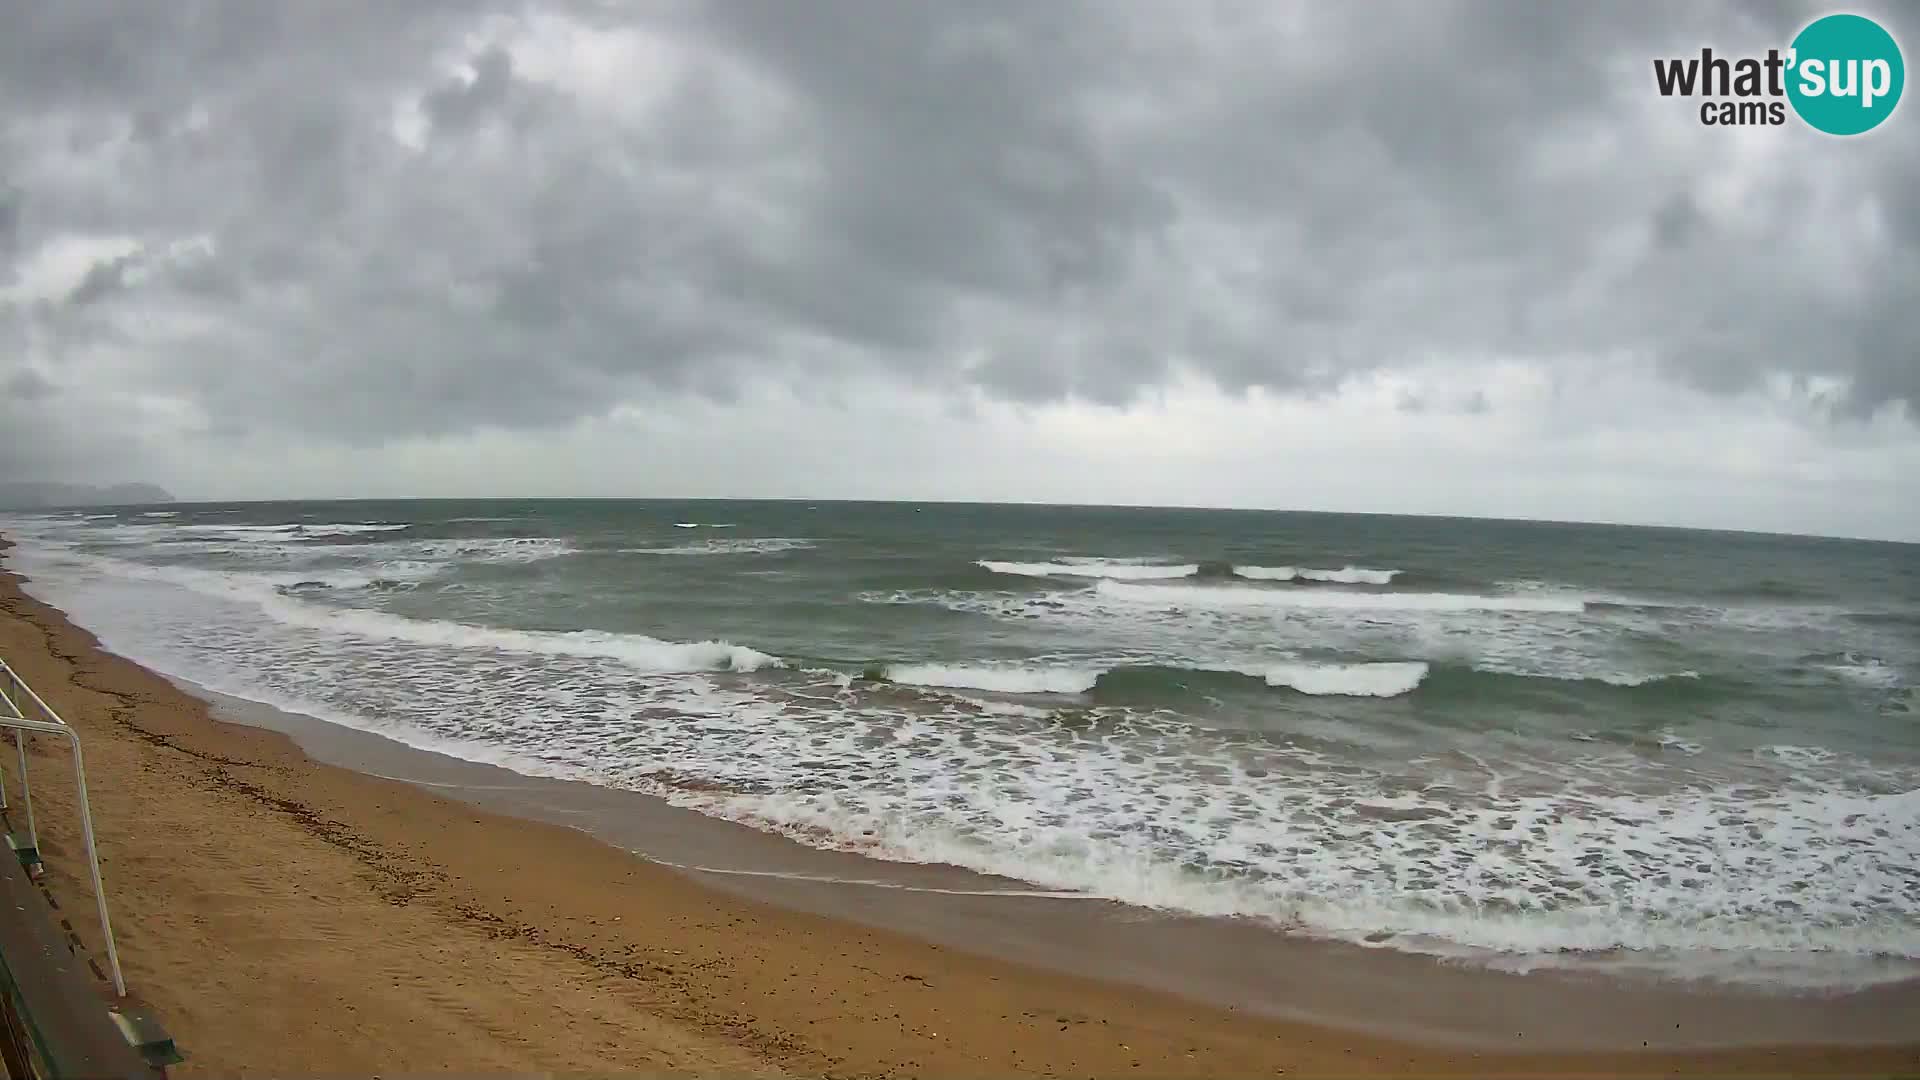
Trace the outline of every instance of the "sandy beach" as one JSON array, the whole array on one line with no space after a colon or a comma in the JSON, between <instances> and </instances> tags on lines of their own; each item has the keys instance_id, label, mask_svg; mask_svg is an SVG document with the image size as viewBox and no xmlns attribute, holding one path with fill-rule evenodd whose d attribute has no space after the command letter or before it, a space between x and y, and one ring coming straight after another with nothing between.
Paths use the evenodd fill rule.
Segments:
<instances>
[{"instance_id":1,"label":"sandy beach","mask_svg":"<svg viewBox=\"0 0 1920 1080\"><path fill-rule=\"evenodd\" d=\"M0 652L79 730L85 746L109 897L130 990L155 1008L189 1058L176 1075L438 1071L845 1076L935 1075L1890 1074L1920 1071L1920 1045L1801 1045L1651 1052L1529 1053L1521 1030L1510 1049L1430 1045L1264 1016L1109 979L1076 976L718 889L637 857L582 830L505 814L417 786L319 762L281 733L217 721L205 701L110 653L7 578L0 580ZM34 789L54 893L70 911L90 911L69 793L51 746L39 748ZM91 943L95 928L76 916L76 930Z\"/></svg>"}]
</instances>

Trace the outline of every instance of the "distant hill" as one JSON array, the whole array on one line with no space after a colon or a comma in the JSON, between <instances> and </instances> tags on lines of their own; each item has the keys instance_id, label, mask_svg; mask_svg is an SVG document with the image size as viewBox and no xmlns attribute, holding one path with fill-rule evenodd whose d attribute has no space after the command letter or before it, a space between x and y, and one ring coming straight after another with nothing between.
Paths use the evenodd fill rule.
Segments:
<instances>
[{"instance_id":1,"label":"distant hill","mask_svg":"<svg viewBox=\"0 0 1920 1080\"><path fill-rule=\"evenodd\" d=\"M174 498L169 492L153 484L136 483L100 486L43 482L0 482L0 509L35 509L55 507L87 506L136 505L173 502Z\"/></svg>"}]
</instances>

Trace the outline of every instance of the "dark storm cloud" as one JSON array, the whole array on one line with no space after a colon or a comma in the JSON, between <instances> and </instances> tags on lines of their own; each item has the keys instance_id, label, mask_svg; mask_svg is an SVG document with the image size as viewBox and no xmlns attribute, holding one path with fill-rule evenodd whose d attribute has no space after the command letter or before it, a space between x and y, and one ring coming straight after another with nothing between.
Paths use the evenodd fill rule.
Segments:
<instances>
[{"instance_id":1,"label":"dark storm cloud","mask_svg":"<svg viewBox=\"0 0 1920 1080\"><path fill-rule=\"evenodd\" d=\"M429 93L422 100L422 106L437 128L459 130L469 127L474 121L507 101L513 86L511 55L496 47L475 60L471 78L452 81Z\"/></svg>"},{"instance_id":2,"label":"dark storm cloud","mask_svg":"<svg viewBox=\"0 0 1920 1080\"><path fill-rule=\"evenodd\" d=\"M0 184L0 255L9 255L16 242L20 211L19 207L20 193Z\"/></svg>"},{"instance_id":3,"label":"dark storm cloud","mask_svg":"<svg viewBox=\"0 0 1920 1080\"><path fill-rule=\"evenodd\" d=\"M1702 214L1690 193L1682 191L1676 193L1655 211L1652 222L1654 239L1658 248L1665 249L1684 248L1696 234L1703 224Z\"/></svg>"},{"instance_id":4,"label":"dark storm cloud","mask_svg":"<svg viewBox=\"0 0 1920 1080\"><path fill-rule=\"evenodd\" d=\"M0 392L4 392L7 396L25 402L34 402L51 396L58 390L46 378L31 370L21 370L0 381Z\"/></svg>"},{"instance_id":5,"label":"dark storm cloud","mask_svg":"<svg viewBox=\"0 0 1920 1080\"><path fill-rule=\"evenodd\" d=\"M137 390L181 404L207 434L267 429L364 444L498 426L540 429L661 395L725 396L753 376L822 384L861 370L1037 403L1070 397L1120 406L1190 370L1233 390L1324 391L1357 372L1461 355L1556 362L1617 352L1651 356L1681 381L1736 392L1776 372L1849 378L1853 411L1920 402L1920 141L1911 103L1874 137L1840 142L1793 130L1714 132L1651 91L1652 57L1782 44L1813 8L1640 5L1166 5L1053 3L339 4L20 2L0 4L0 289L40 250L68 236L127 239L135 252L97 259L66 284L65 306L0 299L0 331L63 376L63 399ZM1893 8L1878 12L1912 43L1920 24Z\"/></svg>"},{"instance_id":6,"label":"dark storm cloud","mask_svg":"<svg viewBox=\"0 0 1920 1080\"><path fill-rule=\"evenodd\" d=\"M65 302L75 305L86 305L127 287L129 274L140 265L141 260L138 255L128 255L97 262L92 265L67 297Z\"/></svg>"}]
</instances>

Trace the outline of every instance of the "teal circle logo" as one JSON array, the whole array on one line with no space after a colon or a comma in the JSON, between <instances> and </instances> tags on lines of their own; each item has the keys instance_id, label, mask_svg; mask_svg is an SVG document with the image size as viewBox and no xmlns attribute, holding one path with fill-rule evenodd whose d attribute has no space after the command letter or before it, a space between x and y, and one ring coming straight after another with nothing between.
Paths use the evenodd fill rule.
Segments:
<instances>
[{"instance_id":1,"label":"teal circle logo","mask_svg":"<svg viewBox=\"0 0 1920 1080\"><path fill-rule=\"evenodd\" d=\"M1897 107L1904 85L1904 62L1898 45L1892 35L1874 21L1851 13L1824 16L1803 28L1791 43L1787 96L1798 115L1812 127L1828 134L1842 136L1861 134L1881 124Z\"/></svg>"}]
</instances>

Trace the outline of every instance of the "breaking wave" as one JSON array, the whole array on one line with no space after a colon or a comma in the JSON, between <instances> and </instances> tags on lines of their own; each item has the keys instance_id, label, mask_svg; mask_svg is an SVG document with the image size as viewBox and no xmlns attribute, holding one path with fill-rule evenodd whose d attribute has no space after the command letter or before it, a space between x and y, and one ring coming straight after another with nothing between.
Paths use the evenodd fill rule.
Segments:
<instances>
[{"instance_id":1,"label":"breaking wave","mask_svg":"<svg viewBox=\"0 0 1920 1080\"><path fill-rule=\"evenodd\" d=\"M886 665L884 672L886 681L904 684L938 688L969 689L1008 694L1079 694L1093 689L1104 670L1098 668L957 666L933 664Z\"/></svg>"},{"instance_id":2,"label":"breaking wave","mask_svg":"<svg viewBox=\"0 0 1920 1080\"><path fill-rule=\"evenodd\" d=\"M1393 569L1374 569L1350 566L1335 570L1304 568L1290 566L1270 567L1251 565L1233 565L1232 574L1251 580L1274 581L1290 581L1297 580L1346 584L1366 584L1383 585L1388 584L1402 571Z\"/></svg>"},{"instance_id":3,"label":"breaking wave","mask_svg":"<svg viewBox=\"0 0 1920 1080\"><path fill-rule=\"evenodd\" d=\"M265 575L139 564L100 556L68 555L73 562L94 565L119 577L168 583L219 599L256 606L275 621L286 625L412 644L524 654L609 659L647 673L714 671L748 672L784 665L778 657L723 641L672 642L641 635L594 630L534 631L475 626L445 620L419 619L378 611L310 603L289 591L300 584ZM351 587L352 578L342 578L342 587Z\"/></svg>"},{"instance_id":4,"label":"breaking wave","mask_svg":"<svg viewBox=\"0 0 1920 1080\"><path fill-rule=\"evenodd\" d=\"M1443 593L1378 593L1271 589L1254 587L1137 585L1123 582L1101 581L1095 587L1099 595L1107 599L1191 610L1223 610L1273 608L1333 608L1390 610L1487 611L1555 613L1582 613L1587 605L1579 598L1560 596L1495 596Z\"/></svg>"},{"instance_id":5,"label":"breaking wave","mask_svg":"<svg viewBox=\"0 0 1920 1080\"><path fill-rule=\"evenodd\" d=\"M994 573L1033 577L1068 577L1134 580L1174 579L1194 576L1201 570L1198 564L1153 565L1115 560L1094 560L1090 559L1049 562L1019 562L988 560L976 560L975 565Z\"/></svg>"},{"instance_id":6,"label":"breaking wave","mask_svg":"<svg viewBox=\"0 0 1920 1080\"><path fill-rule=\"evenodd\" d=\"M1098 703L1120 705L1173 704L1186 697L1280 690L1311 696L1392 698L1419 692L1456 700L1493 701L1523 697L1556 687L1559 692L1654 704L1667 699L1683 702L1728 689L1719 683L1684 691L1677 689L1699 681L1693 672L1662 674L1612 673L1594 676L1571 673L1513 672L1415 659L1354 661L1286 659L1233 663L1129 661L1069 661L1056 664L965 664L901 663L869 665L864 676L866 680L938 689L969 690L1012 695L1089 696Z\"/></svg>"},{"instance_id":7,"label":"breaking wave","mask_svg":"<svg viewBox=\"0 0 1920 1080\"><path fill-rule=\"evenodd\" d=\"M617 549L621 553L659 555L723 555L770 554L788 551L810 549L815 546L813 541L799 538L765 537L766 538L719 539L687 544Z\"/></svg>"}]
</instances>

